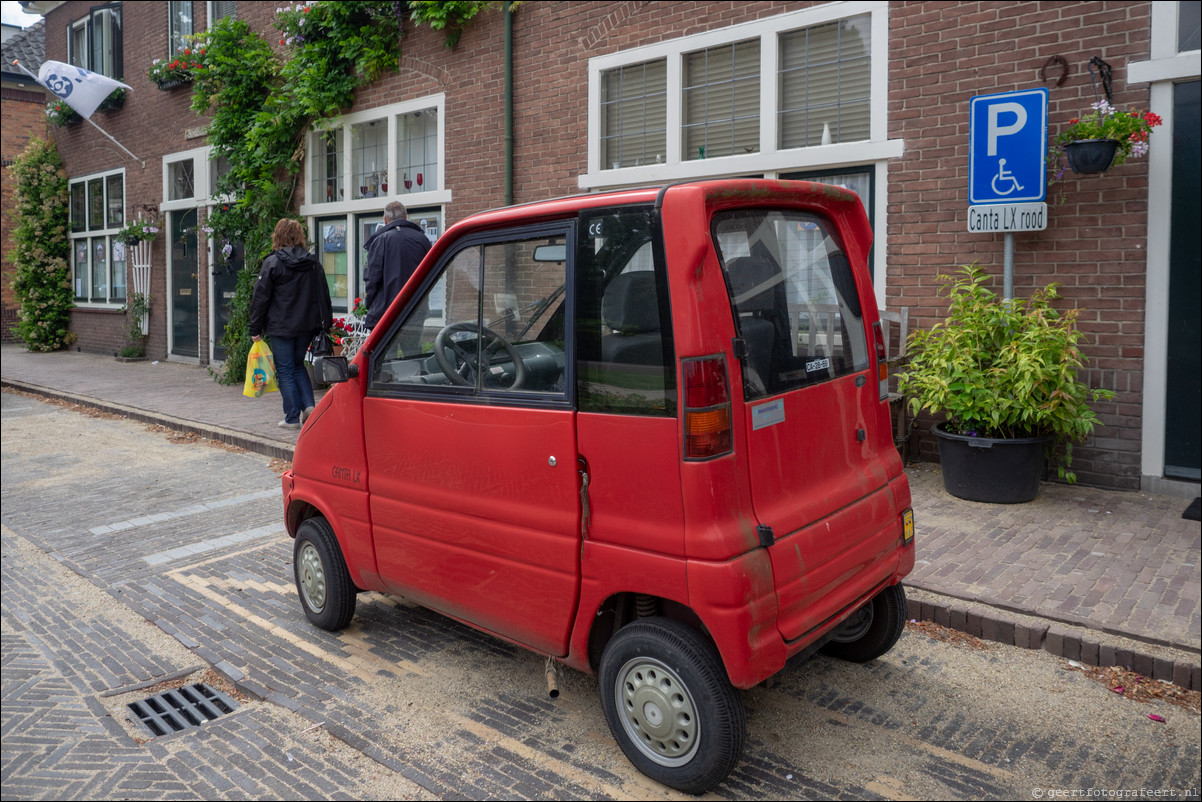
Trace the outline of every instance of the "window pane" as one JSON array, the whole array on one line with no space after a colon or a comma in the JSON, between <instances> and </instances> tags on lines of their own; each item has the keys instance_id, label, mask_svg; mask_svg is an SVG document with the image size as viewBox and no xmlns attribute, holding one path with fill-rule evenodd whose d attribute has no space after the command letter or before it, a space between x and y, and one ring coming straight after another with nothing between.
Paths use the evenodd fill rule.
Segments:
<instances>
[{"instance_id":1,"label":"window pane","mask_svg":"<svg viewBox=\"0 0 1202 802\"><path fill-rule=\"evenodd\" d=\"M317 132L312 135L310 163L312 182L309 203L327 203L340 201L345 199L342 167L343 163L343 128L330 131Z\"/></svg>"},{"instance_id":2,"label":"window pane","mask_svg":"<svg viewBox=\"0 0 1202 802\"><path fill-rule=\"evenodd\" d=\"M233 18L237 18L236 12L237 6L236 0L217 0L213 4L213 17L214 21L227 17Z\"/></svg>"},{"instance_id":3,"label":"window pane","mask_svg":"<svg viewBox=\"0 0 1202 802\"><path fill-rule=\"evenodd\" d=\"M663 162L666 158L666 60L625 66L602 75L602 169L614 169Z\"/></svg>"},{"instance_id":4,"label":"window pane","mask_svg":"<svg viewBox=\"0 0 1202 802\"><path fill-rule=\"evenodd\" d=\"M1200 25L1202 25L1202 4L1195 2L1178 2L1178 52L1184 52L1201 49L1202 45L1202 35L1200 35Z\"/></svg>"},{"instance_id":5,"label":"window pane","mask_svg":"<svg viewBox=\"0 0 1202 802\"><path fill-rule=\"evenodd\" d=\"M70 49L70 63L75 66L87 68L89 63L89 55L87 33L87 20L81 20L73 25L71 32Z\"/></svg>"},{"instance_id":6,"label":"window pane","mask_svg":"<svg viewBox=\"0 0 1202 802\"><path fill-rule=\"evenodd\" d=\"M676 394L672 332L663 263L656 259L652 217L648 209L627 209L618 211L604 210L582 215L579 230L589 234L581 237L576 250L577 282L577 379L579 408L584 411L663 416L675 415Z\"/></svg>"},{"instance_id":7,"label":"window pane","mask_svg":"<svg viewBox=\"0 0 1202 802\"><path fill-rule=\"evenodd\" d=\"M186 37L193 35L193 2L168 2L169 24L169 57L175 56L189 46Z\"/></svg>"},{"instance_id":8,"label":"window pane","mask_svg":"<svg viewBox=\"0 0 1202 802\"><path fill-rule=\"evenodd\" d=\"M808 147L817 145L866 140L870 135L870 93L869 14L783 34L780 39L778 136L782 148Z\"/></svg>"},{"instance_id":9,"label":"window pane","mask_svg":"<svg viewBox=\"0 0 1202 802\"><path fill-rule=\"evenodd\" d=\"M336 311L344 313L348 311L347 298L348 291L347 278L348 259L347 248L347 223L344 217L317 221L318 240L317 245L318 257L323 266L329 288L333 307Z\"/></svg>"},{"instance_id":10,"label":"window pane","mask_svg":"<svg viewBox=\"0 0 1202 802\"><path fill-rule=\"evenodd\" d=\"M110 176L106 179L107 187L107 206L108 210L107 223L107 228L118 228L124 225L124 209L123 176L119 174Z\"/></svg>"},{"instance_id":11,"label":"window pane","mask_svg":"<svg viewBox=\"0 0 1202 802\"><path fill-rule=\"evenodd\" d=\"M89 240L83 237L73 240L73 272L74 296L76 301L88 301L87 293L89 285L88 268Z\"/></svg>"},{"instance_id":12,"label":"window pane","mask_svg":"<svg viewBox=\"0 0 1202 802\"><path fill-rule=\"evenodd\" d=\"M85 231L87 226L86 217L86 185L82 182L71 183L70 192L70 223L72 232L80 232Z\"/></svg>"},{"instance_id":13,"label":"window pane","mask_svg":"<svg viewBox=\"0 0 1202 802\"><path fill-rule=\"evenodd\" d=\"M90 240L90 249L92 258L91 269L91 293L90 300L94 302L103 302L107 300L108 275L107 270L107 239L103 237L95 237Z\"/></svg>"},{"instance_id":14,"label":"window pane","mask_svg":"<svg viewBox=\"0 0 1202 802\"><path fill-rule=\"evenodd\" d=\"M713 221L713 236L720 252L740 331L749 352L743 367L747 399L761 398L863 370L868 367L868 352L860 305L849 263L824 218L797 211L755 211L720 212Z\"/></svg>"},{"instance_id":15,"label":"window pane","mask_svg":"<svg viewBox=\"0 0 1202 802\"><path fill-rule=\"evenodd\" d=\"M110 263L111 267L110 280L111 287L110 300L115 301L124 301L127 296L126 277L127 255L128 251L125 245L119 242L115 238L110 240L111 258Z\"/></svg>"},{"instance_id":16,"label":"window pane","mask_svg":"<svg viewBox=\"0 0 1202 802\"><path fill-rule=\"evenodd\" d=\"M400 185L394 189L393 194L404 194L438 189L438 120L436 107L397 116L397 160Z\"/></svg>"},{"instance_id":17,"label":"window pane","mask_svg":"<svg viewBox=\"0 0 1202 802\"><path fill-rule=\"evenodd\" d=\"M209 184L211 193L214 198L219 197L224 194L222 189L221 182L230 172L231 166L228 157L221 155L211 155L208 163L209 167Z\"/></svg>"},{"instance_id":18,"label":"window pane","mask_svg":"<svg viewBox=\"0 0 1202 802\"><path fill-rule=\"evenodd\" d=\"M381 189L387 180L388 159L387 132L388 126L386 120L376 120L352 126L351 131L352 163L352 190L354 198L373 198L381 196L386 190Z\"/></svg>"},{"instance_id":19,"label":"window pane","mask_svg":"<svg viewBox=\"0 0 1202 802\"><path fill-rule=\"evenodd\" d=\"M561 233L472 247L459 251L443 268L443 273L410 311L403 324L373 359L372 390L382 386L432 389L443 393L449 386L490 393L501 392L565 394L566 314L564 289L566 278L566 239Z\"/></svg>"},{"instance_id":20,"label":"window pane","mask_svg":"<svg viewBox=\"0 0 1202 802\"><path fill-rule=\"evenodd\" d=\"M91 12L89 30L89 69L114 78L121 78L121 11L120 6L95 9Z\"/></svg>"},{"instance_id":21,"label":"window pane","mask_svg":"<svg viewBox=\"0 0 1202 802\"><path fill-rule=\"evenodd\" d=\"M87 181L88 203L88 229L93 231L105 228L104 180L100 178Z\"/></svg>"},{"instance_id":22,"label":"window pane","mask_svg":"<svg viewBox=\"0 0 1202 802\"><path fill-rule=\"evenodd\" d=\"M687 160L752 153L759 151L759 39L699 51L685 56L685 86L682 96L682 116L684 127L682 134L683 158Z\"/></svg>"},{"instance_id":23,"label":"window pane","mask_svg":"<svg viewBox=\"0 0 1202 802\"><path fill-rule=\"evenodd\" d=\"M168 200L186 200L194 197L194 159L181 160L168 164Z\"/></svg>"}]
</instances>

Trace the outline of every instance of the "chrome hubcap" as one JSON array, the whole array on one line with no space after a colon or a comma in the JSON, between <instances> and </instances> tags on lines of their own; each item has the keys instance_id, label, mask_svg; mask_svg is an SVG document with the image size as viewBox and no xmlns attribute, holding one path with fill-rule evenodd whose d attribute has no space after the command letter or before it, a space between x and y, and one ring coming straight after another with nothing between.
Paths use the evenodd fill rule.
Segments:
<instances>
[{"instance_id":1,"label":"chrome hubcap","mask_svg":"<svg viewBox=\"0 0 1202 802\"><path fill-rule=\"evenodd\" d=\"M324 574L324 568L316 548L311 543L306 543L302 547L298 556L298 574L300 587L305 599L306 603L313 612L320 613L324 608L326 601L326 580Z\"/></svg>"},{"instance_id":2,"label":"chrome hubcap","mask_svg":"<svg viewBox=\"0 0 1202 802\"><path fill-rule=\"evenodd\" d=\"M698 747L700 723L691 695L680 677L663 663L649 658L638 658L628 662L618 674L615 689L622 724L628 736L647 757L663 766L673 767L686 764L694 755Z\"/></svg>"}]
</instances>

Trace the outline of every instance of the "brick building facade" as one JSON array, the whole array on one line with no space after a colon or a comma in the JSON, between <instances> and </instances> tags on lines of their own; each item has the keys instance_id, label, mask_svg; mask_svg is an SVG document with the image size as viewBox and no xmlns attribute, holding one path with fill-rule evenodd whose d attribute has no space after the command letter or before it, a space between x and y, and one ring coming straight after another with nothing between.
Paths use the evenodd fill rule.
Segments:
<instances>
[{"instance_id":1,"label":"brick building facade","mask_svg":"<svg viewBox=\"0 0 1202 802\"><path fill-rule=\"evenodd\" d=\"M1180 141L1199 79L1196 3L1108 2L855 2L526 2L513 14L513 202L702 177L752 175L827 180L859 191L874 226L873 278L881 308L908 307L912 327L927 327L944 316L935 277L974 260L1001 279L1004 237L967 231L969 102L974 96L1038 87L1048 88L1050 137L1102 95L1087 66L1095 55L1113 68L1113 105L1152 110L1167 120L1153 135L1151 154L1098 176L1067 175L1048 189L1048 229L1014 235L1014 282L1017 296L1052 281L1061 283L1064 304L1080 308L1092 385L1116 390L1115 401L1097 406L1104 425L1073 461L1081 482L1121 488L1163 487L1198 479L1196 427L1192 458L1174 455L1174 402L1198 414L1198 385L1176 387L1176 328L1182 319L1197 343L1197 292L1184 310L1169 303L1191 273L1197 287L1198 251L1172 222L1179 191L1198 193L1198 167L1179 160L1198 140ZM474 19L453 51L445 48L442 33L406 26L399 69L358 92L354 107L333 126L309 135L300 209L331 278L337 307L345 310L362 288L360 245L389 197L398 196L432 236L471 213L505 204L504 16L495 10ZM220 359L221 301L229 291L228 280L208 269L215 244L185 233L204 217L209 177L203 118L190 111L187 88L160 91L145 76L152 60L169 55L168 6L185 6L199 32L213 13L232 12L274 41L275 3L128 4L123 20L124 78L133 88L123 110L97 115L97 122L146 163L142 166L81 124L55 134L73 180L122 176L126 217L145 209L165 214L176 232L153 243L150 356L206 363ZM105 353L121 347L124 317L113 283L72 313L80 349ZM50 31L67 31L94 7L88 2L37 2ZM69 60L67 35L48 36L47 59Z\"/></svg>"}]
</instances>

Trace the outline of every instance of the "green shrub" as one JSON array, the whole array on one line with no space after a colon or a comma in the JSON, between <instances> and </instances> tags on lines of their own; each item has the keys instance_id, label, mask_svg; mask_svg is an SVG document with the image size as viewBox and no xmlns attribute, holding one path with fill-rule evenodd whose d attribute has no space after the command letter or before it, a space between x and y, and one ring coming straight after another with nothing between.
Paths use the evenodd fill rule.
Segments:
<instances>
[{"instance_id":1,"label":"green shrub","mask_svg":"<svg viewBox=\"0 0 1202 802\"><path fill-rule=\"evenodd\" d=\"M14 332L24 341L30 350L49 351L61 349L75 342L76 336L70 329L70 312L74 303L69 262L70 244L67 237L69 221L68 178L54 142L34 139L11 165L11 173L14 189L16 227L14 233L15 249L8 255L16 267L12 286L20 307Z\"/></svg>"},{"instance_id":2,"label":"green shrub","mask_svg":"<svg viewBox=\"0 0 1202 802\"><path fill-rule=\"evenodd\" d=\"M1078 309L1059 314L1050 304L1058 297L1055 283L1035 292L1029 299L1003 300L984 286L988 276L975 264L961 267L958 276L939 276L944 285L940 293L949 296L949 317L927 331L915 331L908 341L909 364L899 375L899 390L911 397L912 412L946 413L946 429L955 434L995 438L1037 437L1049 435L1066 448L1058 471L1061 478L1073 483L1076 477L1069 469L1073 444L1083 442L1100 422L1088 402L1114 398L1114 391L1089 388L1079 376L1087 361L1077 345L1083 336L1076 326Z\"/></svg>"}]
</instances>

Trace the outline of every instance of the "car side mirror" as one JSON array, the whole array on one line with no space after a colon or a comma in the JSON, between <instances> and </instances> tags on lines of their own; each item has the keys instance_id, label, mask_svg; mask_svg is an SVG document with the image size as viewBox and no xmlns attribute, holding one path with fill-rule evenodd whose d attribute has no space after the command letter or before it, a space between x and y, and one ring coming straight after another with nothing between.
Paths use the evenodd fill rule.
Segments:
<instances>
[{"instance_id":1,"label":"car side mirror","mask_svg":"<svg viewBox=\"0 0 1202 802\"><path fill-rule=\"evenodd\" d=\"M346 356L328 356L316 358L314 362L315 374L320 382L327 384L343 383L359 375L359 366L354 364L348 364Z\"/></svg>"}]
</instances>

